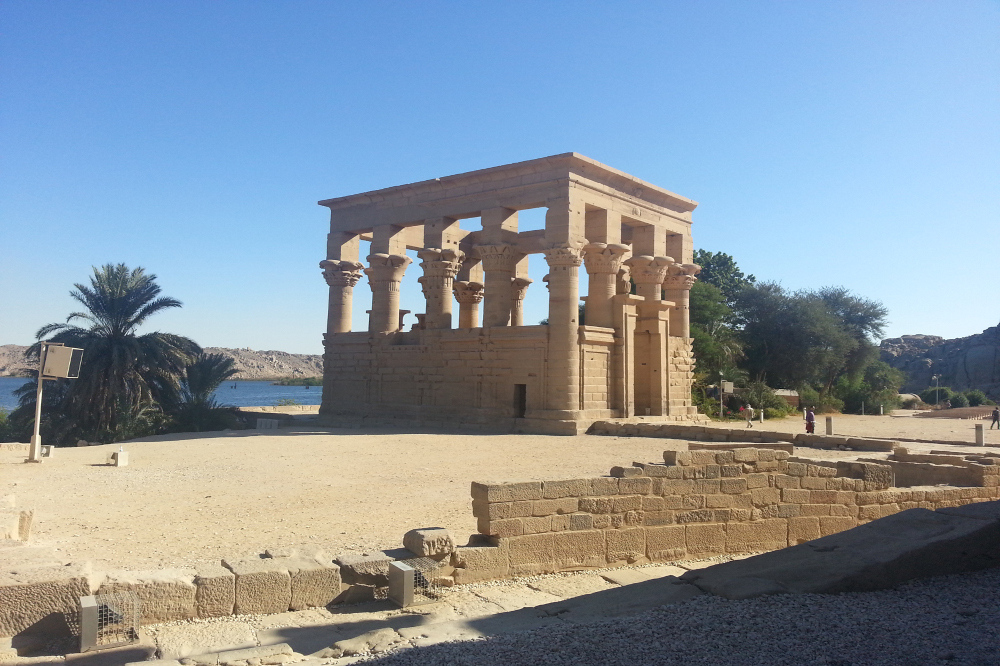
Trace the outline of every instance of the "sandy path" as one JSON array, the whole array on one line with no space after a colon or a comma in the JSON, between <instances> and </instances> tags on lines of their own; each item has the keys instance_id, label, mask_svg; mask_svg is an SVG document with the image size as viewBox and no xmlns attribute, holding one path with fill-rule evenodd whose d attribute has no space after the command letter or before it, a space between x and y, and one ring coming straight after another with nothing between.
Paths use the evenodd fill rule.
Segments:
<instances>
[{"instance_id":1,"label":"sandy path","mask_svg":"<svg viewBox=\"0 0 1000 666\"><path fill-rule=\"evenodd\" d=\"M477 529L471 513L469 482L572 478L607 474L611 466L662 459L663 449L685 447L682 440L585 436L393 434L342 430L301 433L282 431L264 436L251 431L203 436L167 436L126 444L132 463L123 469L102 465L112 446L58 449L56 457L40 465L23 465L24 453L0 452L0 494L15 493L19 506L36 508L35 540L57 546L68 560L90 559L136 568L190 566L197 562L307 543L319 543L332 553L399 547L405 530L427 526L447 526L462 543ZM838 416L835 423L837 434L973 440L973 422L932 419ZM766 422L767 430L803 431L800 418ZM1000 431L987 432L987 443L1000 447Z\"/></svg>"}]
</instances>

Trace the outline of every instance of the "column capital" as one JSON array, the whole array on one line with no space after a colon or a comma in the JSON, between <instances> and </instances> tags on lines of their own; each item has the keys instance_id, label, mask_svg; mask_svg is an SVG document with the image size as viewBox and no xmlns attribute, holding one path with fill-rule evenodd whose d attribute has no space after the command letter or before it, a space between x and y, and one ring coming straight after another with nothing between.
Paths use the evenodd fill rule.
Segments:
<instances>
[{"instance_id":1,"label":"column capital","mask_svg":"<svg viewBox=\"0 0 1000 666\"><path fill-rule=\"evenodd\" d=\"M655 257L646 255L641 255L630 259L624 262L629 268L632 279L638 284L661 284L666 277L669 269L674 263L673 259L669 257L659 256Z\"/></svg>"},{"instance_id":2,"label":"column capital","mask_svg":"<svg viewBox=\"0 0 1000 666\"><path fill-rule=\"evenodd\" d=\"M376 282L393 282L398 283L402 278L406 269L412 260L404 255L378 253L366 256L369 266L364 271L373 287Z\"/></svg>"},{"instance_id":3,"label":"column capital","mask_svg":"<svg viewBox=\"0 0 1000 666\"><path fill-rule=\"evenodd\" d=\"M354 287L361 278L361 273L364 268L363 264L351 261L331 260L320 261L319 266L323 272L323 276L330 287Z\"/></svg>"},{"instance_id":4,"label":"column capital","mask_svg":"<svg viewBox=\"0 0 1000 666\"><path fill-rule=\"evenodd\" d=\"M533 282L532 280L525 278L514 278L512 281L512 293L514 300L523 300L525 297L527 289Z\"/></svg>"},{"instance_id":5,"label":"column capital","mask_svg":"<svg viewBox=\"0 0 1000 666\"><path fill-rule=\"evenodd\" d=\"M663 281L663 289L676 290L690 290L698 279L696 276L701 271L701 267L695 264L675 264L669 268L667 277Z\"/></svg>"},{"instance_id":6,"label":"column capital","mask_svg":"<svg viewBox=\"0 0 1000 666\"><path fill-rule=\"evenodd\" d=\"M472 281L454 281L453 286L456 299L460 304L479 304L483 299L484 285L480 283Z\"/></svg>"},{"instance_id":7,"label":"column capital","mask_svg":"<svg viewBox=\"0 0 1000 666\"><path fill-rule=\"evenodd\" d=\"M581 265L582 261L583 249L567 245L554 245L543 250L546 261L550 267L562 266L571 267L577 267Z\"/></svg>"},{"instance_id":8,"label":"column capital","mask_svg":"<svg viewBox=\"0 0 1000 666\"><path fill-rule=\"evenodd\" d=\"M474 246L478 252L485 271L502 271L513 272L522 255L518 252L516 247L510 244L486 244Z\"/></svg>"},{"instance_id":9,"label":"column capital","mask_svg":"<svg viewBox=\"0 0 1000 666\"><path fill-rule=\"evenodd\" d=\"M582 248L584 254L583 258L588 274L617 274L627 254L630 250L629 246L621 244L591 243Z\"/></svg>"},{"instance_id":10,"label":"column capital","mask_svg":"<svg viewBox=\"0 0 1000 666\"><path fill-rule=\"evenodd\" d=\"M453 278L458 272L465 257L465 253L458 250L433 248L425 248L417 252L418 257L422 260L420 264L425 276L432 277Z\"/></svg>"}]
</instances>

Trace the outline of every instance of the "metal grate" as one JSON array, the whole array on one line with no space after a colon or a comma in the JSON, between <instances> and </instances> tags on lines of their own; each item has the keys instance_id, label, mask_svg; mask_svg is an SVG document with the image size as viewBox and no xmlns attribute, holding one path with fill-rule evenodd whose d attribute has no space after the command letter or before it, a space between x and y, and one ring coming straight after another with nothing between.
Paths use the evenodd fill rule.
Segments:
<instances>
[{"instance_id":1,"label":"metal grate","mask_svg":"<svg viewBox=\"0 0 1000 666\"><path fill-rule=\"evenodd\" d=\"M416 558L398 562L391 562L389 566L389 584L388 597L402 607L424 604L439 600L441 593L441 588L435 582L441 567L441 562L430 558Z\"/></svg>"},{"instance_id":2,"label":"metal grate","mask_svg":"<svg viewBox=\"0 0 1000 666\"><path fill-rule=\"evenodd\" d=\"M80 628L81 652L98 649L102 649L137 643L140 638L141 601L133 591L119 591L80 598Z\"/></svg>"}]
</instances>

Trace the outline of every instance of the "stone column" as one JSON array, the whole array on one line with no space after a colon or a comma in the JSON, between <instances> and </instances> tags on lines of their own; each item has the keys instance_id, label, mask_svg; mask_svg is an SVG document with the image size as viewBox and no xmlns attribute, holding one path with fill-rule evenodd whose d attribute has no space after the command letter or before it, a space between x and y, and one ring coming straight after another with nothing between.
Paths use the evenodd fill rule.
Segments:
<instances>
[{"instance_id":1,"label":"stone column","mask_svg":"<svg viewBox=\"0 0 1000 666\"><path fill-rule=\"evenodd\" d=\"M460 251L449 249L426 248L418 252L424 274L420 279L426 299L426 316L424 321L426 329L450 329L452 325L452 290L454 277L459 271L464 254Z\"/></svg>"},{"instance_id":2,"label":"stone column","mask_svg":"<svg viewBox=\"0 0 1000 666\"><path fill-rule=\"evenodd\" d=\"M484 284L473 281L454 281L453 286L456 299L459 304L459 328L468 329L479 327L479 303L483 300Z\"/></svg>"},{"instance_id":3,"label":"stone column","mask_svg":"<svg viewBox=\"0 0 1000 666\"><path fill-rule=\"evenodd\" d=\"M587 325L610 328L614 326L613 304L612 300L617 290L616 284L618 273L629 250L628 246L619 244L591 243L583 247L585 265L589 278L589 286L585 309L585 320Z\"/></svg>"},{"instance_id":4,"label":"stone column","mask_svg":"<svg viewBox=\"0 0 1000 666\"><path fill-rule=\"evenodd\" d=\"M512 245L506 244L477 245L485 274L485 300L483 322L483 327L502 326L509 325L511 311L512 291L512 281L517 261L521 258Z\"/></svg>"},{"instance_id":5,"label":"stone column","mask_svg":"<svg viewBox=\"0 0 1000 666\"><path fill-rule=\"evenodd\" d=\"M377 253L368 256L369 267L363 270L369 279L369 284L373 292L372 307L370 313L369 332L393 332L399 329L399 286L406 269L411 261L406 255Z\"/></svg>"},{"instance_id":6,"label":"stone column","mask_svg":"<svg viewBox=\"0 0 1000 666\"><path fill-rule=\"evenodd\" d=\"M511 322L511 326L524 326L523 309L523 301L525 297L527 289L533 281L526 278L514 278L512 281Z\"/></svg>"},{"instance_id":7,"label":"stone column","mask_svg":"<svg viewBox=\"0 0 1000 666\"><path fill-rule=\"evenodd\" d=\"M327 333L331 334L351 331L353 289L361 277L361 273L364 268L363 264L353 261L325 260L320 262L319 266L329 287L329 299Z\"/></svg>"},{"instance_id":8,"label":"stone column","mask_svg":"<svg viewBox=\"0 0 1000 666\"><path fill-rule=\"evenodd\" d=\"M543 251L550 270L546 280L549 288L549 340L547 372L548 392L548 405L550 409L573 412L580 410L580 374L578 305L579 301L578 268L582 262L582 249L570 246L553 246ZM576 414L567 414L567 418L575 418Z\"/></svg>"},{"instance_id":9,"label":"stone column","mask_svg":"<svg viewBox=\"0 0 1000 666\"><path fill-rule=\"evenodd\" d=\"M662 285L666 293L666 300L671 301L675 304L670 311L670 335L675 337L690 338L689 303L690 291L697 279L695 276L700 272L701 268L695 264L675 264L670 268L669 272Z\"/></svg>"},{"instance_id":10,"label":"stone column","mask_svg":"<svg viewBox=\"0 0 1000 666\"><path fill-rule=\"evenodd\" d=\"M663 310L670 306L662 302L662 284L673 261L670 257L642 255L629 259L626 263L636 284L637 293L643 300L638 303L638 318L636 323L634 364L635 372L635 413L639 416L660 416L669 414L668 315Z\"/></svg>"}]
</instances>

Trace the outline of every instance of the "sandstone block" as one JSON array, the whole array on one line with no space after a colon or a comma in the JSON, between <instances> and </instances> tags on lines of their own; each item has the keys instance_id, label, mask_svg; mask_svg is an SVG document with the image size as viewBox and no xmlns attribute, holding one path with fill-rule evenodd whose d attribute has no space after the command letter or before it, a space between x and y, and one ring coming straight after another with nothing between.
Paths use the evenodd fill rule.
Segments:
<instances>
[{"instance_id":1,"label":"sandstone block","mask_svg":"<svg viewBox=\"0 0 1000 666\"><path fill-rule=\"evenodd\" d=\"M732 495L722 494L717 494L713 495L706 495L705 498L706 508L718 509L721 508L730 508L732 505Z\"/></svg>"},{"instance_id":2,"label":"sandstone block","mask_svg":"<svg viewBox=\"0 0 1000 666\"><path fill-rule=\"evenodd\" d=\"M235 574L235 593L234 614L268 614L289 611L291 600L291 576L285 568L276 564L274 558L247 558L235 560L223 560L221 564Z\"/></svg>"},{"instance_id":3,"label":"sandstone block","mask_svg":"<svg viewBox=\"0 0 1000 666\"><path fill-rule=\"evenodd\" d=\"M618 489L618 493L622 495L642 495L649 494L652 489L652 479L645 477L637 477L635 478L625 478L619 479Z\"/></svg>"},{"instance_id":4,"label":"sandstone block","mask_svg":"<svg viewBox=\"0 0 1000 666\"><path fill-rule=\"evenodd\" d=\"M827 490L827 478L815 476L806 476L800 478L800 486L802 489L815 490Z\"/></svg>"},{"instance_id":5,"label":"sandstone block","mask_svg":"<svg viewBox=\"0 0 1000 666\"><path fill-rule=\"evenodd\" d=\"M592 494L592 479L575 479L573 480L547 481L542 482L542 498L547 499L572 498L584 496Z\"/></svg>"},{"instance_id":6,"label":"sandstone block","mask_svg":"<svg viewBox=\"0 0 1000 666\"><path fill-rule=\"evenodd\" d=\"M552 540L554 566L556 570L570 569L580 567L601 567L606 565L606 554L607 550L605 532L601 530L586 530L565 532L553 535Z\"/></svg>"},{"instance_id":7,"label":"sandstone block","mask_svg":"<svg viewBox=\"0 0 1000 666\"><path fill-rule=\"evenodd\" d=\"M715 452L711 450L695 450L690 452L691 462L692 465L704 465L715 464Z\"/></svg>"},{"instance_id":8,"label":"sandstone block","mask_svg":"<svg viewBox=\"0 0 1000 666\"><path fill-rule=\"evenodd\" d=\"M472 582L476 580L489 580L495 578L504 578L508 576L509 568L509 549L505 542L502 546L474 546L458 547L452 555L451 563L456 568L454 573L456 583Z\"/></svg>"},{"instance_id":9,"label":"sandstone block","mask_svg":"<svg viewBox=\"0 0 1000 666\"><path fill-rule=\"evenodd\" d=\"M545 516L543 517L532 517L520 519L523 529L523 534L536 534L548 532L551 530L551 516Z\"/></svg>"},{"instance_id":10,"label":"sandstone block","mask_svg":"<svg viewBox=\"0 0 1000 666\"><path fill-rule=\"evenodd\" d=\"M762 488L755 488L749 491L754 505L759 506L778 504L781 500L781 491L775 488L766 487Z\"/></svg>"},{"instance_id":11,"label":"sandstone block","mask_svg":"<svg viewBox=\"0 0 1000 666\"><path fill-rule=\"evenodd\" d=\"M822 536L820 528L820 518L816 517L793 517L788 519L788 545L795 545L818 538Z\"/></svg>"},{"instance_id":12,"label":"sandstone block","mask_svg":"<svg viewBox=\"0 0 1000 666\"><path fill-rule=\"evenodd\" d=\"M612 502L612 497L590 497L588 498L580 498L579 503L579 510L585 512L593 514L607 514L612 512L613 503Z\"/></svg>"},{"instance_id":13,"label":"sandstone block","mask_svg":"<svg viewBox=\"0 0 1000 666\"><path fill-rule=\"evenodd\" d=\"M803 463L793 462L789 461L787 469L787 474L791 476L802 477L807 476L807 466Z\"/></svg>"},{"instance_id":14,"label":"sandstone block","mask_svg":"<svg viewBox=\"0 0 1000 666\"><path fill-rule=\"evenodd\" d=\"M126 591L133 591L139 598L142 605L141 624L151 624L197 618L195 575L195 571L183 569L168 569L148 571L113 571L108 573L104 582L98 590L98 594Z\"/></svg>"},{"instance_id":15,"label":"sandstone block","mask_svg":"<svg viewBox=\"0 0 1000 666\"><path fill-rule=\"evenodd\" d=\"M526 517L532 515L534 501L507 502L491 503L484 500L473 500L472 504L473 508L473 516L478 517L487 518L490 520L498 520L512 518Z\"/></svg>"},{"instance_id":16,"label":"sandstone block","mask_svg":"<svg viewBox=\"0 0 1000 666\"><path fill-rule=\"evenodd\" d=\"M748 523L731 523L727 526L726 535L726 552L733 553L740 553L766 551L782 548L788 545L788 520L779 518L772 518Z\"/></svg>"},{"instance_id":17,"label":"sandstone block","mask_svg":"<svg viewBox=\"0 0 1000 666\"><path fill-rule=\"evenodd\" d=\"M832 504L837 503L839 491L825 490L811 490L809 493L810 498L808 503L815 504Z\"/></svg>"},{"instance_id":18,"label":"sandstone block","mask_svg":"<svg viewBox=\"0 0 1000 666\"><path fill-rule=\"evenodd\" d=\"M825 504L800 504L800 515L807 516L821 516L830 515L831 505Z\"/></svg>"},{"instance_id":19,"label":"sandstone block","mask_svg":"<svg viewBox=\"0 0 1000 666\"><path fill-rule=\"evenodd\" d=\"M612 503L611 513L621 513L629 511L636 511L642 509L643 497L639 495L623 495L610 498Z\"/></svg>"},{"instance_id":20,"label":"sandstone block","mask_svg":"<svg viewBox=\"0 0 1000 666\"><path fill-rule=\"evenodd\" d=\"M662 482L662 492L664 496L669 495L686 495L692 493L694 488L694 480L682 480L664 479Z\"/></svg>"},{"instance_id":21,"label":"sandstone block","mask_svg":"<svg viewBox=\"0 0 1000 666\"><path fill-rule=\"evenodd\" d=\"M665 464L670 465L687 466L692 464L692 452L688 451L664 451L663 456Z\"/></svg>"},{"instance_id":22,"label":"sandstone block","mask_svg":"<svg viewBox=\"0 0 1000 666\"><path fill-rule=\"evenodd\" d=\"M509 552L510 572L514 575L531 575L541 573L548 573L554 571L554 539L556 535L546 533L513 537L505 540Z\"/></svg>"},{"instance_id":23,"label":"sandstone block","mask_svg":"<svg viewBox=\"0 0 1000 666\"><path fill-rule=\"evenodd\" d=\"M781 490L781 495L782 501L787 503L804 504L809 503L810 499L810 491L807 490L787 488Z\"/></svg>"},{"instance_id":24,"label":"sandstone block","mask_svg":"<svg viewBox=\"0 0 1000 666\"><path fill-rule=\"evenodd\" d=\"M694 489L694 493L701 494L719 494L721 491L721 479L701 479L695 481Z\"/></svg>"},{"instance_id":25,"label":"sandstone block","mask_svg":"<svg viewBox=\"0 0 1000 666\"><path fill-rule=\"evenodd\" d=\"M751 473L746 476L747 485L749 489L752 489L765 487L769 487L769 480L767 474L759 473Z\"/></svg>"},{"instance_id":26,"label":"sandstone block","mask_svg":"<svg viewBox=\"0 0 1000 666\"><path fill-rule=\"evenodd\" d=\"M610 475L619 479L641 477L643 473L642 468L631 466L627 467L615 466L610 469Z\"/></svg>"},{"instance_id":27,"label":"sandstone block","mask_svg":"<svg viewBox=\"0 0 1000 666\"><path fill-rule=\"evenodd\" d=\"M26 632L49 639L71 635L70 625L66 621L77 617L80 597L91 595L96 588L100 577L93 574L88 565L65 566L26 567L15 571L0 572L0 637L10 637Z\"/></svg>"},{"instance_id":28,"label":"sandstone block","mask_svg":"<svg viewBox=\"0 0 1000 666\"><path fill-rule=\"evenodd\" d=\"M777 508L777 516L775 517L786 518L797 517L801 515L801 505L797 504L779 504Z\"/></svg>"},{"instance_id":29,"label":"sandstone block","mask_svg":"<svg viewBox=\"0 0 1000 666\"><path fill-rule=\"evenodd\" d=\"M198 618L226 617L233 614L235 602L235 576L232 572L217 563L200 565L196 571L193 582L196 588L195 597L195 605Z\"/></svg>"},{"instance_id":30,"label":"sandstone block","mask_svg":"<svg viewBox=\"0 0 1000 666\"><path fill-rule=\"evenodd\" d=\"M708 557L721 554L726 552L726 526L721 524L695 524L685 526L685 541L688 554L700 557Z\"/></svg>"},{"instance_id":31,"label":"sandstone block","mask_svg":"<svg viewBox=\"0 0 1000 666\"><path fill-rule=\"evenodd\" d=\"M781 489L798 489L800 486L800 481L799 477L783 474L773 476L774 487Z\"/></svg>"},{"instance_id":32,"label":"sandstone block","mask_svg":"<svg viewBox=\"0 0 1000 666\"><path fill-rule=\"evenodd\" d=\"M645 535L645 528L638 527L609 531L605 532L607 543L607 562L611 563L623 560L633 564L645 555L646 550Z\"/></svg>"},{"instance_id":33,"label":"sandstone block","mask_svg":"<svg viewBox=\"0 0 1000 666\"><path fill-rule=\"evenodd\" d=\"M434 557L447 555L455 551L455 544L452 536L447 529L437 527L410 530L405 533L403 539L403 547L420 557Z\"/></svg>"},{"instance_id":34,"label":"sandstone block","mask_svg":"<svg viewBox=\"0 0 1000 666\"><path fill-rule=\"evenodd\" d=\"M642 500L641 505L642 510L647 511L662 511L666 510L666 503L662 496L645 496L640 499Z\"/></svg>"},{"instance_id":35,"label":"sandstone block","mask_svg":"<svg viewBox=\"0 0 1000 666\"><path fill-rule=\"evenodd\" d=\"M579 499L576 497L566 497L559 499L550 499L536 500L533 502L532 515L536 517L573 513L579 510Z\"/></svg>"},{"instance_id":36,"label":"sandstone block","mask_svg":"<svg viewBox=\"0 0 1000 666\"><path fill-rule=\"evenodd\" d=\"M720 469L720 477L727 478L738 477L742 475L742 465L734 465L722 465Z\"/></svg>"},{"instance_id":37,"label":"sandstone block","mask_svg":"<svg viewBox=\"0 0 1000 666\"><path fill-rule=\"evenodd\" d=\"M364 554L347 554L341 555L335 559L335 563L339 566L342 582L348 584L360 584L380 586L388 586L388 579L389 563L395 559L383 552Z\"/></svg>"},{"instance_id":38,"label":"sandstone block","mask_svg":"<svg viewBox=\"0 0 1000 666\"><path fill-rule=\"evenodd\" d=\"M612 527L611 518L611 514L595 514L592 516L593 522L593 529L607 529Z\"/></svg>"},{"instance_id":39,"label":"sandstone block","mask_svg":"<svg viewBox=\"0 0 1000 666\"><path fill-rule=\"evenodd\" d=\"M594 520L592 515L587 513L575 513L569 515L569 530L589 530L594 528Z\"/></svg>"},{"instance_id":40,"label":"sandstone block","mask_svg":"<svg viewBox=\"0 0 1000 666\"><path fill-rule=\"evenodd\" d=\"M758 449L754 448L739 448L733 450L734 457L734 461L744 463L752 463L758 461Z\"/></svg>"},{"instance_id":41,"label":"sandstone block","mask_svg":"<svg viewBox=\"0 0 1000 666\"><path fill-rule=\"evenodd\" d=\"M675 513L672 511L644 511L642 525L647 526L656 526L669 525L675 523Z\"/></svg>"},{"instance_id":42,"label":"sandstone block","mask_svg":"<svg viewBox=\"0 0 1000 666\"><path fill-rule=\"evenodd\" d=\"M715 452L715 463L721 466L726 466L734 464L735 458L732 450L727 451L719 451Z\"/></svg>"},{"instance_id":43,"label":"sandstone block","mask_svg":"<svg viewBox=\"0 0 1000 666\"><path fill-rule=\"evenodd\" d=\"M730 494L740 494L748 491L748 487L747 479L741 478L722 478L719 483L719 488L721 493Z\"/></svg>"},{"instance_id":44,"label":"sandstone block","mask_svg":"<svg viewBox=\"0 0 1000 666\"><path fill-rule=\"evenodd\" d=\"M685 526L677 525L676 526L646 527L646 553L648 558L653 561L667 561L683 558L686 553Z\"/></svg>"},{"instance_id":45,"label":"sandstone block","mask_svg":"<svg viewBox=\"0 0 1000 666\"><path fill-rule=\"evenodd\" d=\"M619 479L612 477L596 477L591 480L591 494L594 496L605 496L618 494L619 484Z\"/></svg>"},{"instance_id":46,"label":"sandstone block","mask_svg":"<svg viewBox=\"0 0 1000 666\"><path fill-rule=\"evenodd\" d=\"M509 502L542 499L542 483L537 481L528 482L493 484L486 484L473 482L471 490L473 499L484 500L488 502Z\"/></svg>"},{"instance_id":47,"label":"sandstone block","mask_svg":"<svg viewBox=\"0 0 1000 666\"><path fill-rule=\"evenodd\" d=\"M293 611L316 607L324 607L334 601L341 592L341 579L339 566L331 562L325 557L315 557L295 556L287 558L275 558L275 566L283 567L290 576L290 596L289 609Z\"/></svg>"},{"instance_id":48,"label":"sandstone block","mask_svg":"<svg viewBox=\"0 0 1000 666\"><path fill-rule=\"evenodd\" d=\"M825 536L850 529L854 528L857 524L857 520L853 517L839 516L822 516L818 518L820 526L820 532L821 536Z\"/></svg>"},{"instance_id":49,"label":"sandstone block","mask_svg":"<svg viewBox=\"0 0 1000 666\"><path fill-rule=\"evenodd\" d=\"M490 536L503 537L518 536L524 533L524 528L523 521L527 519L516 518L492 521L480 517L477 521L479 533Z\"/></svg>"}]
</instances>

